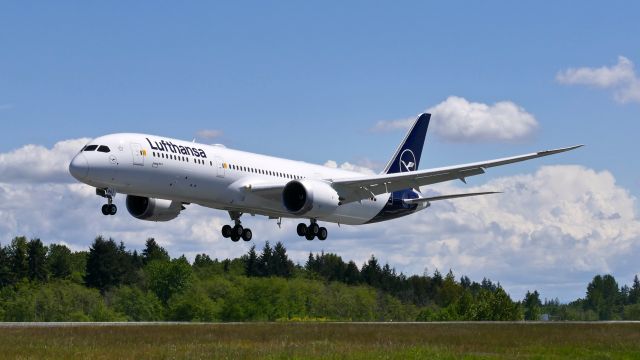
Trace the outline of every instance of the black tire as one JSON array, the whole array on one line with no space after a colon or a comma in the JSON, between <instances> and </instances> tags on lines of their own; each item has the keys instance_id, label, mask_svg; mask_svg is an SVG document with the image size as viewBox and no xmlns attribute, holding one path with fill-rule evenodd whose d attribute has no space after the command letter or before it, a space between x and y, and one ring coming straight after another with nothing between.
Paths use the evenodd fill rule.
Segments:
<instances>
[{"instance_id":1,"label":"black tire","mask_svg":"<svg viewBox=\"0 0 640 360\"><path fill-rule=\"evenodd\" d=\"M308 232L309 232L315 236L316 235L317 235L320 229L319 225L316 223L311 223L308 228Z\"/></svg>"},{"instance_id":2,"label":"black tire","mask_svg":"<svg viewBox=\"0 0 640 360\"><path fill-rule=\"evenodd\" d=\"M326 240L327 236L328 236L328 232L326 228L324 227L320 227L319 231L317 235L318 239L322 241Z\"/></svg>"},{"instance_id":3,"label":"black tire","mask_svg":"<svg viewBox=\"0 0 640 360\"><path fill-rule=\"evenodd\" d=\"M306 224L303 223L299 223L297 226L297 232L298 236L305 236L307 231L307 227Z\"/></svg>"},{"instance_id":4,"label":"black tire","mask_svg":"<svg viewBox=\"0 0 640 360\"><path fill-rule=\"evenodd\" d=\"M109 215L110 211L109 210L109 206L108 204L104 204L101 209L103 215Z\"/></svg>"},{"instance_id":5,"label":"black tire","mask_svg":"<svg viewBox=\"0 0 640 360\"><path fill-rule=\"evenodd\" d=\"M305 235L305 238L310 241L312 241L314 239L315 235L310 233L311 232L307 232Z\"/></svg>"},{"instance_id":6,"label":"black tire","mask_svg":"<svg viewBox=\"0 0 640 360\"><path fill-rule=\"evenodd\" d=\"M238 242L240 240L240 236L239 236L236 234L232 234L231 237L230 237L233 242Z\"/></svg>"},{"instance_id":7,"label":"black tire","mask_svg":"<svg viewBox=\"0 0 640 360\"><path fill-rule=\"evenodd\" d=\"M252 232L250 229L246 228L243 230L242 239L245 241L251 241L252 237Z\"/></svg>"},{"instance_id":8,"label":"black tire","mask_svg":"<svg viewBox=\"0 0 640 360\"><path fill-rule=\"evenodd\" d=\"M238 237L238 238L242 236L244 228L240 225L237 225L233 227L233 235L239 236Z\"/></svg>"},{"instance_id":9,"label":"black tire","mask_svg":"<svg viewBox=\"0 0 640 360\"><path fill-rule=\"evenodd\" d=\"M222 228L221 232L223 237L225 238L229 238L231 236L232 232L232 227L229 225L224 225Z\"/></svg>"},{"instance_id":10,"label":"black tire","mask_svg":"<svg viewBox=\"0 0 640 360\"><path fill-rule=\"evenodd\" d=\"M117 206L115 204L111 204L110 206L109 204L109 215L115 215L117 212Z\"/></svg>"}]
</instances>

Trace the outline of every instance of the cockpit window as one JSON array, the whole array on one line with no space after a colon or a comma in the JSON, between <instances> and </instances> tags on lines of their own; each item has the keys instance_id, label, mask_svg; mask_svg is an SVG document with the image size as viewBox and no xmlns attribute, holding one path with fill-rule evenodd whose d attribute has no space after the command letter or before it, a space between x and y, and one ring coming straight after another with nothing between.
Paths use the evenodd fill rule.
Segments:
<instances>
[{"instance_id":1,"label":"cockpit window","mask_svg":"<svg viewBox=\"0 0 640 360\"><path fill-rule=\"evenodd\" d=\"M84 151L95 151L98 147L98 145L89 145L84 148Z\"/></svg>"},{"instance_id":2,"label":"cockpit window","mask_svg":"<svg viewBox=\"0 0 640 360\"><path fill-rule=\"evenodd\" d=\"M108 153L110 152L110 148L107 146L102 145L98 147L97 151L99 152Z\"/></svg>"}]
</instances>

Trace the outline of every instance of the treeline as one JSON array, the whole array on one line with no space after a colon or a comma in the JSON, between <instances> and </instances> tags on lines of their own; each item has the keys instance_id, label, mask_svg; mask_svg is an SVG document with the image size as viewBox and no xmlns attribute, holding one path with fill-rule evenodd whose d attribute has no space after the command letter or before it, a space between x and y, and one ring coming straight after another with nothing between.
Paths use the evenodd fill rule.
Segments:
<instances>
[{"instance_id":1,"label":"treeline","mask_svg":"<svg viewBox=\"0 0 640 360\"><path fill-rule=\"evenodd\" d=\"M130 251L124 244L100 237L96 238L88 251L72 252L67 246L55 244L46 247L40 240L17 237L8 245L0 248L0 321L156 321L161 320L186 321L352 320L359 321L510 320L539 319L544 313L557 320L640 319L640 284L636 276L632 286L619 287L611 275L596 276L588 288L586 298L562 305L557 300L541 302L537 291L529 292L522 301L514 302L499 284L484 278L479 284L464 276L457 280L451 270L444 276L437 270L432 274L407 276L397 272L387 264L383 265L373 256L359 268L353 261L345 262L339 255L327 253L310 254L305 264L296 264L290 259L282 242L272 247L267 241L259 253L254 246L240 258L219 260L204 254L197 255L191 264L184 256L174 259L153 239L148 239L142 252Z\"/></svg>"}]
</instances>

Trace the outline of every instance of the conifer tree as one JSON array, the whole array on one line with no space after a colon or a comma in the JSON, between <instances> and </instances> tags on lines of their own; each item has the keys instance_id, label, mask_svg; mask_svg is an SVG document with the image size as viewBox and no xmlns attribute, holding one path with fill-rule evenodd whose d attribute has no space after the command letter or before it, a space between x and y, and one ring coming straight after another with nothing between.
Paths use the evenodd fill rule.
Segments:
<instances>
[{"instance_id":1,"label":"conifer tree","mask_svg":"<svg viewBox=\"0 0 640 360\"><path fill-rule=\"evenodd\" d=\"M112 239L106 240L99 235L94 241L89 251L87 258L85 280L87 286L99 289L103 292L109 288L120 285L123 273L122 272L118 246Z\"/></svg>"},{"instance_id":2,"label":"conifer tree","mask_svg":"<svg viewBox=\"0 0 640 360\"><path fill-rule=\"evenodd\" d=\"M40 239L33 239L28 242L27 246L28 264L28 276L30 280L35 281L46 281L48 277L48 271L46 263L47 247L45 247Z\"/></svg>"},{"instance_id":3,"label":"conifer tree","mask_svg":"<svg viewBox=\"0 0 640 360\"><path fill-rule=\"evenodd\" d=\"M541 308L542 304L539 297L539 294L535 289L533 293L527 291L527 292L523 301L524 310L524 314L525 320L539 320L541 313Z\"/></svg>"},{"instance_id":4,"label":"conifer tree","mask_svg":"<svg viewBox=\"0 0 640 360\"><path fill-rule=\"evenodd\" d=\"M259 276L258 261L258 257L255 250L255 245L252 245L248 253L245 257L245 274L250 277Z\"/></svg>"},{"instance_id":5,"label":"conifer tree","mask_svg":"<svg viewBox=\"0 0 640 360\"><path fill-rule=\"evenodd\" d=\"M628 299L629 304L640 304L640 281L637 274L634 277L633 283L631 287L629 292Z\"/></svg>"},{"instance_id":6,"label":"conifer tree","mask_svg":"<svg viewBox=\"0 0 640 360\"><path fill-rule=\"evenodd\" d=\"M10 260L11 266L11 270L13 277L12 282L17 282L24 278L28 277L28 264L27 245L27 241L26 237L17 237L12 240L8 253Z\"/></svg>"},{"instance_id":7,"label":"conifer tree","mask_svg":"<svg viewBox=\"0 0 640 360\"><path fill-rule=\"evenodd\" d=\"M51 244L48 251L47 260L49 271L52 277L62 279L68 278L72 273L72 269L71 252L69 248L64 245L55 244Z\"/></svg>"},{"instance_id":8,"label":"conifer tree","mask_svg":"<svg viewBox=\"0 0 640 360\"><path fill-rule=\"evenodd\" d=\"M143 264L145 265L151 262L156 260L163 261L171 261L167 251L156 242L154 238L150 238L146 240L145 248L142 253Z\"/></svg>"}]
</instances>

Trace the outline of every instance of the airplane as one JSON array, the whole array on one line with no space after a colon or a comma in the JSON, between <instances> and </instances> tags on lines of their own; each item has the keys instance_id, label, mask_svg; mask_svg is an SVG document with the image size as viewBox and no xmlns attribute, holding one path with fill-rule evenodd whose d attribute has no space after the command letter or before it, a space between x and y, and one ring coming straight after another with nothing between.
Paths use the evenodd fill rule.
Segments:
<instances>
[{"instance_id":1,"label":"airplane","mask_svg":"<svg viewBox=\"0 0 640 360\"><path fill-rule=\"evenodd\" d=\"M242 226L240 218L243 214L260 215L277 220L280 227L283 218L307 219L309 224L302 222L297 225L297 234L309 240L325 240L329 232L317 222L357 225L369 224L403 217L428 208L434 201L492 194L497 192L478 192L427 197L423 195L428 185L454 180L466 182L466 178L485 173L486 169L569 151L584 146L580 145L485 161L423 170L418 169L431 115L425 112L419 115L382 172L376 175L369 175L347 170L230 149L222 145L207 145L147 134L121 133L106 135L89 141L70 162L69 171L75 179L96 188L96 194L108 200L102 207L103 215L115 215L118 207L112 202L117 193L126 194L126 208L134 218L151 221L168 221L176 218L191 204L227 211L234 225L223 225L221 230L222 236L236 242L240 240L250 241L253 235L251 230Z\"/></svg>"}]
</instances>

